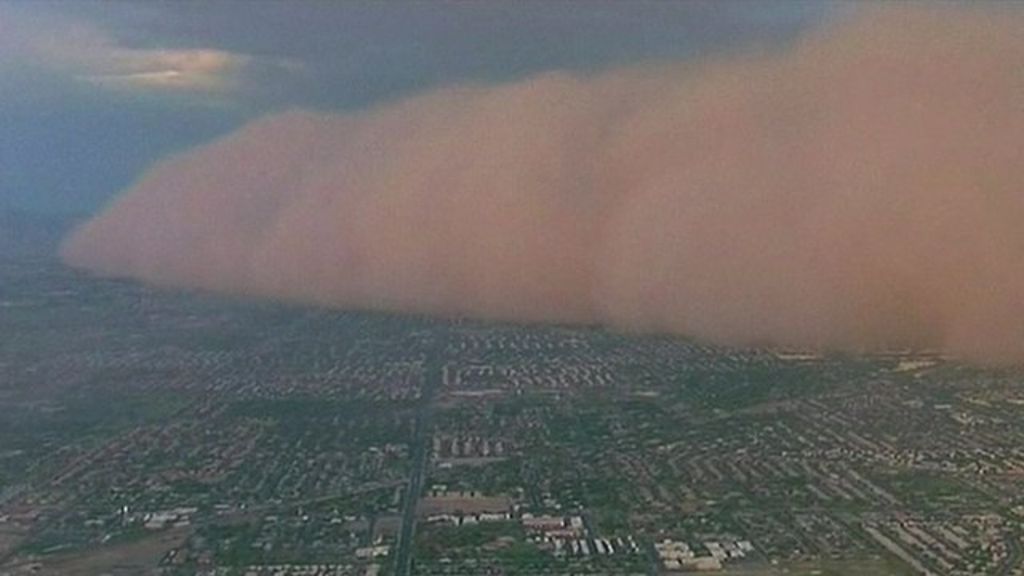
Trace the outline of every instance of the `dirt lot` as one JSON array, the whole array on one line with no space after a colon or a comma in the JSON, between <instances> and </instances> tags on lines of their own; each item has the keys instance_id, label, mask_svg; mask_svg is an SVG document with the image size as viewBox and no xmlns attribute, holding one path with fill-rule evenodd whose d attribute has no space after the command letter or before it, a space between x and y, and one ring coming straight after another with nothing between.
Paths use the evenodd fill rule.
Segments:
<instances>
[{"instance_id":1,"label":"dirt lot","mask_svg":"<svg viewBox=\"0 0 1024 576\"><path fill-rule=\"evenodd\" d=\"M465 493L451 493L445 495L424 497L418 504L418 512L420 516L427 516L437 514L449 514L460 513L465 514L492 513L507 512L511 506L511 500L506 496L488 496L472 495Z\"/></svg>"},{"instance_id":2,"label":"dirt lot","mask_svg":"<svg viewBox=\"0 0 1024 576\"><path fill-rule=\"evenodd\" d=\"M9 573L13 575L30 574L37 576L92 576L98 574L125 575L144 575L157 566L162 557L170 550L182 544L190 533L191 528L180 528L165 531L130 542L91 550L65 554L57 554L39 559L24 559L15 564L0 567L0 573Z\"/></svg>"}]
</instances>

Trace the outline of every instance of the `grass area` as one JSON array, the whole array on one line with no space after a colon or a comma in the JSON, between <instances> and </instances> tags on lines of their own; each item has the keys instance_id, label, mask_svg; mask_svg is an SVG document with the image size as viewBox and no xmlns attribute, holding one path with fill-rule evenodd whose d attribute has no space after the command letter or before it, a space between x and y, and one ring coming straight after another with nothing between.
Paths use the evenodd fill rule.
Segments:
<instances>
[{"instance_id":1,"label":"grass area","mask_svg":"<svg viewBox=\"0 0 1024 576\"><path fill-rule=\"evenodd\" d=\"M966 506L976 507L980 503L988 501L988 497L948 474L914 471L897 473L883 478L893 492L914 508L923 510L948 511L951 507Z\"/></svg>"},{"instance_id":2,"label":"grass area","mask_svg":"<svg viewBox=\"0 0 1024 576\"><path fill-rule=\"evenodd\" d=\"M119 431L133 426L159 421L171 416L187 404L190 398L168 391L148 390L144 392L97 389L67 398L64 403L66 409L57 416L55 423L66 429L74 430L79 434L88 431L105 433Z\"/></svg>"},{"instance_id":3,"label":"grass area","mask_svg":"<svg viewBox=\"0 0 1024 576\"><path fill-rule=\"evenodd\" d=\"M898 561L879 557L881 558L863 558L843 560L824 560L808 562L797 562L781 563L777 565L744 565L732 566L722 573L729 575L742 576L776 576L781 575L798 576L911 576L915 573L908 567Z\"/></svg>"},{"instance_id":4,"label":"grass area","mask_svg":"<svg viewBox=\"0 0 1024 576\"><path fill-rule=\"evenodd\" d=\"M467 553L475 553L482 547L490 545L492 548L499 549L516 542L521 542L524 536L521 528L516 522L490 522L467 526L434 526L418 531L416 546L416 557L421 558L439 558L445 556L458 556Z\"/></svg>"},{"instance_id":5,"label":"grass area","mask_svg":"<svg viewBox=\"0 0 1024 576\"><path fill-rule=\"evenodd\" d=\"M514 522L491 522L467 526L431 526L418 529L415 556L417 573L460 573L501 574L507 576L532 576L554 574L642 574L647 571L648 559L643 555L620 554L613 556L591 555L587 557L557 557L527 539L521 526Z\"/></svg>"}]
</instances>

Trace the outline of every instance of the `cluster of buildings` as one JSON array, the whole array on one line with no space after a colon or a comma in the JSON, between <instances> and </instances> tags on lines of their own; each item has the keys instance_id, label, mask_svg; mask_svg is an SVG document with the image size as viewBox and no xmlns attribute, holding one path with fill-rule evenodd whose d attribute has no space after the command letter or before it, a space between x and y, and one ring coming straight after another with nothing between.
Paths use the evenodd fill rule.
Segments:
<instances>
[{"instance_id":1,"label":"cluster of buildings","mask_svg":"<svg viewBox=\"0 0 1024 576\"><path fill-rule=\"evenodd\" d=\"M686 542L669 539L665 539L654 544L655 551L664 569L670 571L710 571L721 570L727 561L743 559L755 550L750 541L729 539L725 540L709 540L702 542L699 548L695 550Z\"/></svg>"},{"instance_id":2,"label":"cluster of buildings","mask_svg":"<svg viewBox=\"0 0 1024 576\"><path fill-rule=\"evenodd\" d=\"M1020 372L976 369L931 356L840 357L717 348L669 338L625 336L592 329L498 326L239 303L80 277L62 269L10 268L38 276L3 281L5 307L0 332L20 334L0 351L0 417L5 443L0 462L0 562L45 563L49 554L84 554L130 537L157 538L176 531L189 535L161 569L169 576L204 573L301 574L391 574L397 549L413 549L413 566L423 574L477 573L524 561L519 574L627 574L827 561L832 565L881 557L922 574L1015 574L1024 570L1024 414ZM477 540L458 554L416 558L418 544ZM441 366L439 381L430 383L432 364ZM400 541L412 521L412 543Z\"/></svg>"}]
</instances>

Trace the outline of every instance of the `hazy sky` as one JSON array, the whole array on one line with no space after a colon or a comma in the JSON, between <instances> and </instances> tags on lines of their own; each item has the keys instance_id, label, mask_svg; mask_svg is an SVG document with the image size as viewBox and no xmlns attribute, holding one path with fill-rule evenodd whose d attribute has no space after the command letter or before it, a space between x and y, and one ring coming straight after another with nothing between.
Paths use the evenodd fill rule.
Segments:
<instances>
[{"instance_id":1,"label":"hazy sky","mask_svg":"<svg viewBox=\"0 0 1024 576\"><path fill-rule=\"evenodd\" d=\"M368 106L432 86L463 80L502 81L549 69L594 70L645 60L694 58L760 43L784 42L803 28L837 12L839 5L820 2L456 2L389 3L331 2L57 2L0 0L0 208L77 213L95 211L160 157L226 133L251 118L289 107L348 109Z\"/></svg>"}]
</instances>

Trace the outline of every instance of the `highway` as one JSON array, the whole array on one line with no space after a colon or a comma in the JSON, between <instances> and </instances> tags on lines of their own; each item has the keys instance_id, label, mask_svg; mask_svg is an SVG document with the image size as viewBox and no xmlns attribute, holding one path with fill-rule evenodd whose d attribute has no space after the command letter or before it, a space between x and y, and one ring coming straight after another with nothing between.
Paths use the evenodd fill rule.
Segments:
<instances>
[{"instance_id":1,"label":"highway","mask_svg":"<svg viewBox=\"0 0 1024 576\"><path fill-rule=\"evenodd\" d=\"M415 533L417 503L422 492L424 478L426 473L431 435L431 423L433 411L433 398L443 379L444 363L439 353L435 352L427 355L421 396L416 418L412 451L412 469L408 482L403 503L402 520L395 556L395 576L409 576L411 572L413 545Z\"/></svg>"}]
</instances>

